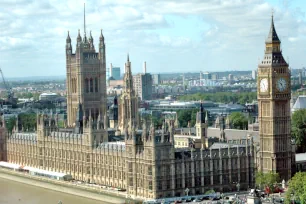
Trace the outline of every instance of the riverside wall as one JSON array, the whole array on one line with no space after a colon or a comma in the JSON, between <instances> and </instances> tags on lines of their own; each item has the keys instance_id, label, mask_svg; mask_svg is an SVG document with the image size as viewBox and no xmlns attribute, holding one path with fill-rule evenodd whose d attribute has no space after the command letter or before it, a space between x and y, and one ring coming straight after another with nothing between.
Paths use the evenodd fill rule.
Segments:
<instances>
[{"instance_id":1,"label":"riverside wall","mask_svg":"<svg viewBox=\"0 0 306 204\"><path fill-rule=\"evenodd\" d=\"M60 192L74 195L105 202L109 203L120 204L127 203L126 193L120 192L114 192L103 190L105 189L92 188L88 186L82 186L67 182L50 179L36 176L32 176L28 174L0 168L0 178L6 179L30 185ZM129 200L130 203L142 203L142 200Z\"/></svg>"}]
</instances>

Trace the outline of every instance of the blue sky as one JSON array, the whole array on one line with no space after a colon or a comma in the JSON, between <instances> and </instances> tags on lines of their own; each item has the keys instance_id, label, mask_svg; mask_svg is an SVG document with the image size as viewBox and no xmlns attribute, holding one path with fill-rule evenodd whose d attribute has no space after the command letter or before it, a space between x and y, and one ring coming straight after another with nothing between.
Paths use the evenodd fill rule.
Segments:
<instances>
[{"instance_id":1,"label":"blue sky","mask_svg":"<svg viewBox=\"0 0 306 204\"><path fill-rule=\"evenodd\" d=\"M147 61L147 70L154 73L171 72L221 71L232 70L254 70L264 53L264 42L270 28L271 12L273 8L276 29L282 41L283 56L289 60L291 68L299 68L306 65L304 61L306 50L306 19L305 15L306 7L305 0L193 0L187 1L175 0L111 0L93 1L86 0L86 17L87 31L91 30L97 47L100 28L104 32L107 54L107 67L111 63L115 66L123 67L127 52L129 52L133 73L141 72L143 61ZM65 75L65 40L69 29L74 49L78 28L83 32L83 6L84 0L14 0L0 0L0 66L7 77Z\"/></svg>"}]
</instances>

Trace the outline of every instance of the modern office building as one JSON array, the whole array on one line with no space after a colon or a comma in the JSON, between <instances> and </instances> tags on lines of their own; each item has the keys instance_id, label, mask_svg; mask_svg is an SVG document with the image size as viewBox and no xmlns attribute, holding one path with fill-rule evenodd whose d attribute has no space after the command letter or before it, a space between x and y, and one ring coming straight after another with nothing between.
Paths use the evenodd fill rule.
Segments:
<instances>
[{"instance_id":1,"label":"modern office building","mask_svg":"<svg viewBox=\"0 0 306 204\"><path fill-rule=\"evenodd\" d=\"M257 79L257 71L255 70L253 70L251 76L252 74L252 78L253 80Z\"/></svg>"},{"instance_id":2,"label":"modern office building","mask_svg":"<svg viewBox=\"0 0 306 204\"><path fill-rule=\"evenodd\" d=\"M155 85L159 85L161 83L160 74L152 74L152 84Z\"/></svg>"},{"instance_id":3,"label":"modern office building","mask_svg":"<svg viewBox=\"0 0 306 204\"><path fill-rule=\"evenodd\" d=\"M111 73L110 77L111 77L115 80L120 80L121 78L121 71L120 67L112 67L111 65Z\"/></svg>"},{"instance_id":4,"label":"modern office building","mask_svg":"<svg viewBox=\"0 0 306 204\"><path fill-rule=\"evenodd\" d=\"M212 79L212 74L208 72L204 72L206 73L203 73L202 77L203 75L203 79L210 80Z\"/></svg>"}]
</instances>

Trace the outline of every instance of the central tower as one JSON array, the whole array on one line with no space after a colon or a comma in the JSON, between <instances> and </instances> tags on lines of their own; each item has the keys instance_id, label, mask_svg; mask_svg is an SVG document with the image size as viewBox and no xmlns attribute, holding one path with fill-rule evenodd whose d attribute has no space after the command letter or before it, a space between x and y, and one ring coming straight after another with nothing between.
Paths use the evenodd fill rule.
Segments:
<instances>
[{"instance_id":1,"label":"central tower","mask_svg":"<svg viewBox=\"0 0 306 204\"><path fill-rule=\"evenodd\" d=\"M291 176L291 158L292 150L290 136L291 138L291 129L290 106L291 90L290 71L288 67L288 64L282 56L281 43L274 26L273 16L272 16L270 32L265 42L266 46L264 58L258 66L258 89L257 94L258 98L259 114L260 147L259 160L259 169L263 172L270 172L270 171L279 173L281 179L288 180Z\"/></svg>"}]
</instances>

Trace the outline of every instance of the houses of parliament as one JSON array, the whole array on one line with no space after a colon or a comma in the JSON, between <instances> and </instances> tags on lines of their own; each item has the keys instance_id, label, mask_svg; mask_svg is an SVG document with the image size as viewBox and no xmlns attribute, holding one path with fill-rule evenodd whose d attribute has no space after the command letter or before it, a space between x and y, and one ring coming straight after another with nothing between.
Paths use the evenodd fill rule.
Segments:
<instances>
[{"instance_id":1,"label":"houses of parliament","mask_svg":"<svg viewBox=\"0 0 306 204\"><path fill-rule=\"evenodd\" d=\"M35 132L23 132L17 120L13 133L8 134L3 118L0 124L0 160L41 169L69 174L76 180L124 189L131 197L150 198L158 198L180 196L185 195L187 187L190 195L202 194L212 189L223 192L237 190L237 183L242 191L255 186L255 172L259 170L265 172L271 171L279 173L282 179L287 180L291 178L291 167L294 162L290 138L290 73L287 62L283 58L280 46L280 41L277 35L272 16L271 27L265 43L266 47L263 60L258 67L258 90L260 142L258 151L251 136L236 143L227 143L226 139L212 144L208 143L209 135L207 135L208 123L205 111L201 105L196 117L196 137L202 142L199 148L175 148L175 132L178 124L173 120L168 120L164 122L161 129L156 129L153 123L139 117L138 112L139 100L133 88L133 80L131 68L132 63L128 55L125 65L124 83L125 87L121 96L115 99L113 108L108 110L106 104L106 47L102 30L100 35L98 48L96 48L91 33L82 37L79 31L76 41L76 47L74 53L69 32L66 41L67 106L67 120L65 128L58 128L58 115L37 113L37 127ZM124 138L118 142L110 139L108 130L111 125L117 129L115 137ZM226 137L222 131L222 138Z\"/></svg>"}]
</instances>

